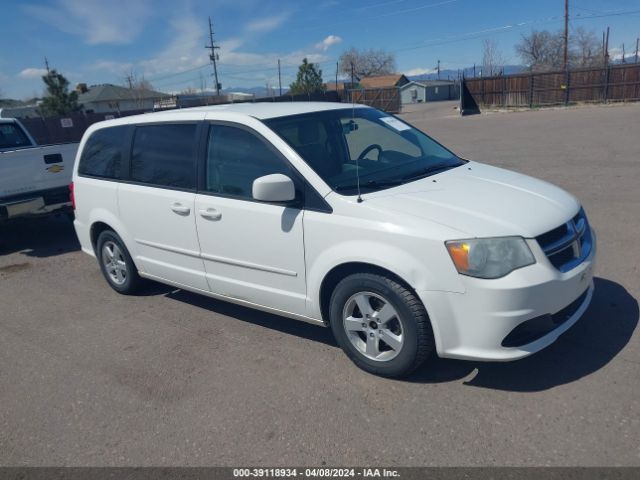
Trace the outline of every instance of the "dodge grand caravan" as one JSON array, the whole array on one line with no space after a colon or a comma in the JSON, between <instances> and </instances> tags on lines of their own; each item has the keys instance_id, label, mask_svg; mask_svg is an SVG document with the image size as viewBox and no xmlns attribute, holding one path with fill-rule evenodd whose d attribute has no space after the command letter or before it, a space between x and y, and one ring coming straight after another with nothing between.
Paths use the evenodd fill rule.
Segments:
<instances>
[{"instance_id":1,"label":"dodge grand caravan","mask_svg":"<svg viewBox=\"0 0 640 480\"><path fill-rule=\"evenodd\" d=\"M592 299L595 235L577 199L549 183L505 170L462 159L408 123L373 108L329 103L262 103L197 108L123 118L92 125L81 142L71 187L75 210L75 228L83 250L96 257L108 284L121 294L132 294L146 278L223 300L330 327L343 350L360 368L384 376L405 376L433 354L451 358L504 361L522 358L549 345L581 317Z\"/></svg>"}]
</instances>

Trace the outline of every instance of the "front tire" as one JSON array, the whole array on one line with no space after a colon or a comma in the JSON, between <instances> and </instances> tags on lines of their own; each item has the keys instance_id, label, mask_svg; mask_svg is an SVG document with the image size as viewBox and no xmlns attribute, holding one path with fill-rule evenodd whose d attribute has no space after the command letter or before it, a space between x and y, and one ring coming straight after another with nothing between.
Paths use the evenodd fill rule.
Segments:
<instances>
[{"instance_id":1,"label":"front tire","mask_svg":"<svg viewBox=\"0 0 640 480\"><path fill-rule=\"evenodd\" d=\"M367 273L351 274L338 283L333 292L330 302L330 324L336 340L348 357L361 369L374 374L387 377L402 377L408 375L421 365L436 350L431 325L424 306L414 293L395 280L381 275Z\"/></svg>"},{"instance_id":2,"label":"front tire","mask_svg":"<svg viewBox=\"0 0 640 480\"><path fill-rule=\"evenodd\" d=\"M137 292L143 284L143 280L139 275L136 267L128 251L119 236L114 232L110 230L104 230L98 237L96 245L96 255L103 275L112 288L119 293L127 295L133 294Z\"/></svg>"}]
</instances>

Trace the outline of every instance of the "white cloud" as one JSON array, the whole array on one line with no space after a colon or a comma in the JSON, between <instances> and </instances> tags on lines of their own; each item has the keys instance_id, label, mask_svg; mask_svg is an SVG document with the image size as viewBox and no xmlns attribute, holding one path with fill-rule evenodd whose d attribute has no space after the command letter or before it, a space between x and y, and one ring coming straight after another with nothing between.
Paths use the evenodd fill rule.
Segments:
<instances>
[{"instance_id":1,"label":"white cloud","mask_svg":"<svg viewBox=\"0 0 640 480\"><path fill-rule=\"evenodd\" d=\"M289 17L289 13L286 12L279 15L257 19L249 22L245 26L245 30L250 33L263 33L275 30L283 24Z\"/></svg>"},{"instance_id":2,"label":"white cloud","mask_svg":"<svg viewBox=\"0 0 640 480\"><path fill-rule=\"evenodd\" d=\"M146 22L152 13L151 5L149 0L111 0L107 2L100 0L57 0L53 6L37 5L28 5L24 7L26 12L48 25L67 33L83 37L86 43L91 45L102 44L127 44L132 42L142 30Z\"/></svg>"},{"instance_id":3,"label":"white cloud","mask_svg":"<svg viewBox=\"0 0 640 480\"><path fill-rule=\"evenodd\" d=\"M38 78L43 76L47 74L47 70L43 68L26 68L21 71L18 75L19 77L24 78L32 79L33 78Z\"/></svg>"},{"instance_id":4,"label":"white cloud","mask_svg":"<svg viewBox=\"0 0 640 480\"><path fill-rule=\"evenodd\" d=\"M173 73L194 68L207 62L208 58L207 51L203 48L204 42L204 32L201 19L189 14L184 16L172 19L170 23L171 35L172 40L167 47L152 58L142 60L139 64L145 74L152 75L167 73Z\"/></svg>"},{"instance_id":5,"label":"white cloud","mask_svg":"<svg viewBox=\"0 0 640 480\"><path fill-rule=\"evenodd\" d=\"M323 40L315 45L316 49L324 51L326 51L332 46L338 44L342 42L342 38L336 35L329 35Z\"/></svg>"},{"instance_id":6,"label":"white cloud","mask_svg":"<svg viewBox=\"0 0 640 480\"><path fill-rule=\"evenodd\" d=\"M410 69L403 72L405 76L416 76L421 75L432 74L437 72L437 69L431 68L422 68L418 67L416 68Z\"/></svg>"}]
</instances>

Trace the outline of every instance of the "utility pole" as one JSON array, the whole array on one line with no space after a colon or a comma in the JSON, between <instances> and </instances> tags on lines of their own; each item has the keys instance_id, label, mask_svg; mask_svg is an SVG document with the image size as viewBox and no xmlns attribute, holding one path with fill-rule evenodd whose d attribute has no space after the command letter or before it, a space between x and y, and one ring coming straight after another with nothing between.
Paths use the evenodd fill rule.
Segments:
<instances>
[{"instance_id":1,"label":"utility pole","mask_svg":"<svg viewBox=\"0 0 640 480\"><path fill-rule=\"evenodd\" d=\"M214 72L215 84L216 96L220 96L220 85L218 80L217 65L218 56L216 52L220 47L215 45L214 42L213 35L214 35L211 17L209 17L209 28L210 44L205 46L205 48L210 50L209 57L212 63Z\"/></svg>"},{"instance_id":2,"label":"utility pole","mask_svg":"<svg viewBox=\"0 0 640 480\"><path fill-rule=\"evenodd\" d=\"M640 38L637 38L636 42L635 57L635 63L638 63L638 58L640 42Z\"/></svg>"},{"instance_id":3,"label":"utility pole","mask_svg":"<svg viewBox=\"0 0 640 480\"><path fill-rule=\"evenodd\" d=\"M281 72L280 59L278 59L278 72L279 90L279 95L282 96L282 87L281 76Z\"/></svg>"},{"instance_id":4,"label":"utility pole","mask_svg":"<svg viewBox=\"0 0 640 480\"><path fill-rule=\"evenodd\" d=\"M622 63L626 63L625 57L626 57L625 49L625 45L623 41L622 48Z\"/></svg>"},{"instance_id":5,"label":"utility pole","mask_svg":"<svg viewBox=\"0 0 640 480\"><path fill-rule=\"evenodd\" d=\"M564 69L567 70L568 66L568 36L569 14L569 0L565 0L564 26L564 52L563 59Z\"/></svg>"},{"instance_id":6,"label":"utility pole","mask_svg":"<svg viewBox=\"0 0 640 480\"><path fill-rule=\"evenodd\" d=\"M355 63L351 62L351 79L350 92L349 90L351 103L355 103L354 96L355 91L354 93L355 88L354 83L354 64Z\"/></svg>"},{"instance_id":7,"label":"utility pole","mask_svg":"<svg viewBox=\"0 0 640 480\"><path fill-rule=\"evenodd\" d=\"M437 78L440 79L440 60L438 60L437 63Z\"/></svg>"},{"instance_id":8,"label":"utility pole","mask_svg":"<svg viewBox=\"0 0 640 480\"><path fill-rule=\"evenodd\" d=\"M128 85L129 90L133 90L133 71L130 72L130 73L126 75L125 79Z\"/></svg>"},{"instance_id":9,"label":"utility pole","mask_svg":"<svg viewBox=\"0 0 640 480\"><path fill-rule=\"evenodd\" d=\"M50 69L47 57L44 58L47 74L51 73L50 72Z\"/></svg>"},{"instance_id":10,"label":"utility pole","mask_svg":"<svg viewBox=\"0 0 640 480\"><path fill-rule=\"evenodd\" d=\"M335 82L335 86L336 94L338 91L338 78L339 64L340 63L336 62L336 69Z\"/></svg>"},{"instance_id":11,"label":"utility pole","mask_svg":"<svg viewBox=\"0 0 640 480\"><path fill-rule=\"evenodd\" d=\"M609 40L610 27L608 26L607 28L605 40L604 57L605 55L605 66L607 66L608 68L609 62L609 52L608 48Z\"/></svg>"},{"instance_id":12,"label":"utility pole","mask_svg":"<svg viewBox=\"0 0 640 480\"><path fill-rule=\"evenodd\" d=\"M354 65L352 61L351 64L351 89L354 89Z\"/></svg>"}]
</instances>

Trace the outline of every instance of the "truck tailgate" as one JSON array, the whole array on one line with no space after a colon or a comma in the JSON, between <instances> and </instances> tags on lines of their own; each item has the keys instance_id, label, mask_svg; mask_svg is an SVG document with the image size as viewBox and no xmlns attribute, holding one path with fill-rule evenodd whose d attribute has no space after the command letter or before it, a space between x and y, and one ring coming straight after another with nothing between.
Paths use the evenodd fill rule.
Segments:
<instances>
[{"instance_id":1,"label":"truck tailgate","mask_svg":"<svg viewBox=\"0 0 640 480\"><path fill-rule=\"evenodd\" d=\"M67 186L71 180L74 161L78 147L78 143L41 146L10 151L0 152L0 200L22 195L31 192L37 192Z\"/></svg>"}]
</instances>

